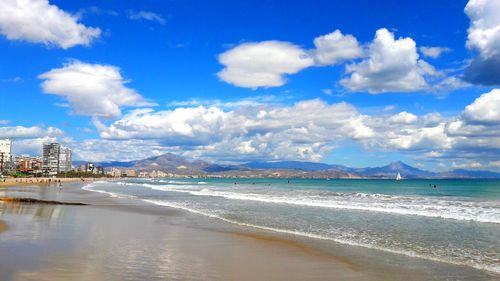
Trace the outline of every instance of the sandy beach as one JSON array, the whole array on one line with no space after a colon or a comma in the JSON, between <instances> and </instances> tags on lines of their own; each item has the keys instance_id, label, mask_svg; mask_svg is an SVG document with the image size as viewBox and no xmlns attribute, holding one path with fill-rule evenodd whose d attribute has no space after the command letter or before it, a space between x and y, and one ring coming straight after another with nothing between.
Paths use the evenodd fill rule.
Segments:
<instances>
[{"instance_id":1,"label":"sandy beach","mask_svg":"<svg viewBox=\"0 0 500 281\"><path fill-rule=\"evenodd\" d=\"M77 182L82 182L82 179L82 178L57 178L57 179L40 177L42 178L5 178L0 180L0 189L3 187L27 186L32 185L38 185L43 186L41 185L55 184L55 180L60 181L64 184L64 183ZM89 178L84 178L83 182L90 182L95 181L101 179ZM50 183L49 180L50 179Z\"/></svg>"},{"instance_id":2,"label":"sandy beach","mask_svg":"<svg viewBox=\"0 0 500 281\"><path fill-rule=\"evenodd\" d=\"M408 267L408 258L394 256L337 246L326 242L305 240L296 237L234 226L218 220L203 217L180 210L147 205L133 200L112 198L105 194L89 192L81 189L82 183L66 183L61 190L54 186L19 186L0 189L0 197L25 197L46 200L91 204L84 206L77 206L52 204L0 203L0 280L7 280L445 280L492 280L495 276L478 273L470 277L470 270L458 266L438 265L425 262L412 262ZM446 270L457 273L451 277Z\"/></svg>"}]
</instances>

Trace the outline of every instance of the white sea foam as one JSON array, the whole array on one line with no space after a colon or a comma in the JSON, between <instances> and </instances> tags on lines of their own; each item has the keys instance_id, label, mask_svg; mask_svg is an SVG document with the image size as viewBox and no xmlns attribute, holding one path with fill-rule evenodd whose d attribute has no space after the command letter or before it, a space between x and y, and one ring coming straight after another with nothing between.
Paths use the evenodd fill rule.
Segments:
<instances>
[{"instance_id":1,"label":"white sea foam","mask_svg":"<svg viewBox=\"0 0 500 281\"><path fill-rule=\"evenodd\" d=\"M100 193L109 195L110 197L117 198L136 198L136 196L131 195L127 195L118 193L110 192L100 189L95 188L95 184L102 183L104 182L94 182L96 183L86 185L81 188L84 190Z\"/></svg>"},{"instance_id":2,"label":"white sea foam","mask_svg":"<svg viewBox=\"0 0 500 281\"><path fill-rule=\"evenodd\" d=\"M400 215L422 216L427 217L500 224L500 207L497 203L468 201L446 198L439 198L400 196L381 194L355 193L338 193L328 192L328 194L294 193L290 191L285 194L269 194L220 191L204 188L200 190L197 186L191 185L178 186L172 185L162 185L142 184L142 186L157 190L188 193L197 196L213 196L220 197L232 200L253 201L267 203L297 205L297 206L338 209L366 211Z\"/></svg>"},{"instance_id":3,"label":"white sea foam","mask_svg":"<svg viewBox=\"0 0 500 281\"><path fill-rule=\"evenodd\" d=\"M435 261L468 266L481 270L485 270L497 273L500 273L500 266L495 264L491 265L486 265L470 261L459 261L447 258L448 257L439 257L420 254L412 251L387 248L367 243L364 243L347 239L340 239L312 233L277 228L241 222L234 220L225 218L217 214L191 208L182 204L159 200L142 199L142 201L154 204L159 206L163 206L172 208L181 209L193 213L213 218L219 219L223 221L245 227L249 227L269 231L294 235L323 240L333 241L338 243L367 248L418 258Z\"/></svg>"},{"instance_id":4,"label":"white sea foam","mask_svg":"<svg viewBox=\"0 0 500 281\"><path fill-rule=\"evenodd\" d=\"M484 270L500 273L500 267L497 263L481 262L481 258L475 257L469 258L465 256L461 258L435 253L423 253L405 249L400 249L396 246L380 245L375 240L357 235L346 235L346 233L331 233L319 234L314 231L302 231L298 229L288 229L281 227L273 227L239 221L227 218L219 210L206 210L202 208L191 206L189 202L183 203L162 200L144 199L115 192L110 192L99 188L97 182L83 187L85 190L107 194L113 197L121 198L125 197L138 199L151 204L185 210L197 214L217 219L245 227L250 227L270 231L307 237L317 239L334 241L339 243L368 248L430 260L468 266ZM330 193L330 197L312 193L302 194L302 198L295 193L292 201L288 198L274 194L241 193L211 190L214 187L201 187L194 185L179 186L169 185L140 184L142 186L157 190L181 192L199 196L214 196L237 200L245 200L283 204L289 204L314 207L339 208L331 206L333 201L337 205L339 200L343 200L340 205L344 205L345 201L356 201L349 203L358 204L362 203L370 204L374 202L378 204L393 204L395 200L399 204L406 203L411 210L421 205L429 204L435 200L442 202L446 200L440 199L428 199L380 194L352 193ZM457 203L465 205L464 209L478 206L479 202L453 201L447 200L447 206L439 211L446 210L450 205L457 208ZM495 205L479 206L485 208L495 207ZM129 185L127 182L121 185ZM328 204L324 206L320 204Z\"/></svg>"}]
</instances>

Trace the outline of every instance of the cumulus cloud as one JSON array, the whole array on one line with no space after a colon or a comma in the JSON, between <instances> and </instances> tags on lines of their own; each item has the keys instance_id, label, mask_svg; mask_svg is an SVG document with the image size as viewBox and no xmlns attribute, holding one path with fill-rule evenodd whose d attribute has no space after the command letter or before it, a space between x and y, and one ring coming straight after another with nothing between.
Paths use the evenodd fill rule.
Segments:
<instances>
[{"instance_id":1,"label":"cumulus cloud","mask_svg":"<svg viewBox=\"0 0 500 281\"><path fill-rule=\"evenodd\" d=\"M141 143L140 156L150 153L172 152L189 157L220 161L237 162L255 160L295 160L318 161L344 143L349 142L357 143L369 151L398 151L434 159L481 159L485 161L495 161L494 156L500 152L500 126L493 124L468 124L463 115L447 118L442 117L439 113L431 113L420 116L405 111L388 115L363 115L352 105L345 103L329 104L319 100L305 100L292 105L249 106L231 110L214 107L183 107L165 111L154 111L150 109L135 110L108 125L100 123L97 127L103 142L112 144L116 150L122 149L129 150L119 142ZM88 145L86 155L92 155L92 147ZM107 148L103 153L111 157ZM94 157L100 157L97 152Z\"/></svg>"},{"instance_id":2,"label":"cumulus cloud","mask_svg":"<svg viewBox=\"0 0 500 281\"><path fill-rule=\"evenodd\" d=\"M496 119L497 90L484 94L465 108L461 114L445 117L435 112L419 115L405 111L367 115L360 113L356 107L345 102L330 104L318 99L300 101L291 105L262 103L229 107L224 107L194 104L161 111L145 108L132 110L117 120L105 122L93 119L101 139L79 142L74 147L82 159L101 160L137 159L168 152L174 153L188 157L217 161L238 162L256 160L295 160L318 161L345 143L354 143L370 151L396 151L433 161L445 159L447 163L476 160L486 167L488 163L498 161L497 156L500 152L500 122ZM134 151L130 151L130 147L134 147Z\"/></svg>"},{"instance_id":3,"label":"cumulus cloud","mask_svg":"<svg viewBox=\"0 0 500 281\"><path fill-rule=\"evenodd\" d=\"M446 53L451 51L451 49L446 47L431 47L423 46L419 48L420 53L425 56L428 57L435 59L440 57L443 53Z\"/></svg>"},{"instance_id":4,"label":"cumulus cloud","mask_svg":"<svg viewBox=\"0 0 500 281\"><path fill-rule=\"evenodd\" d=\"M409 92L427 89L429 86L425 78L427 76L434 76L438 74L436 70L428 63L420 59L416 50L416 44L414 40L410 38L403 38L395 39L394 34L386 29L378 29L373 42L369 45L368 54L368 58L358 63L351 64L346 67L346 71L350 76L341 80L340 83L345 87L353 91L367 91L371 93L396 92Z\"/></svg>"},{"instance_id":5,"label":"cumulus cloud","mask_svg":"<svg viewBox=\"0 0 500 281\"><path fill-rule=\"evenodd\" d=\"M418 118L416 115L404 111L402 112L401 112L388 118L388 120L389 122L401 124L401 123L406 124L411 124L416 122Z\"/></svg>"},{"instance_id":6,"label":"cumulus cloud","mask_svg":"<svg viewBox=\"0 0 500 281\"><path fill-rule=\"evenodd\" d=\"M478 51L479 55L464 72L464 79L469 82L476 84L489 85L500 85L500 72L497 70L500 69L500 2L496 0L470 0L465 8L465 12L470 20L470 26L468 30L468 36L466 45L469 49Z\"/></svg>"},{"instance_id":7,"label":"cumulus cloud","mask_svg":"<svg viewBox=\"0 0 500 281\"><path fill-rule=\"evenodd\" d=\"M74 114L94 116L95 117L117 117L121 115L120 107L127 106L144 106L151 105L138 93L133 89L126 87L127 81L122 76L119 68L109 65L93 64L89 64L78 61L73 61L60 68L53 69L40 75L39 78L44 80L42 84L43 91L48 94L52 94L61 96L65 98L73 110Z\"/></svg>"},{"instance_id":8,"label":"cumulus cloud","mask_svg":"<svg viewBox=\"0 0 500 281\"><path fill-rule=\"evenodd\" d=\"M463 116L466 121L472 123L493 123L500 124L500 89L495 89L487 93L483 94L478 98L471 104L466 107L463 113Z\"/></svg>"},{"instance_id":9,"label":"cumulus cloud","mask_svg":"<svg viewBox=\"0 0 500 281\"><path fill-rule=\"evenodd\" d=\"M163 25L164 24L166 23L166 20L160 15L156 13L149 11L135 11L131 10L133 11L129 11L129 18L133 20L140 20L155 21Z\"/></svg>"},{"instance_id":10,"label":"cumulus cloud","mask_svg":"<svg viewBox=\"0 0 500 281\"><path fill-rule=\"evenodd\" d=\"M285 84L285 75L296 73L303 69L313 65L314 61L306 51L297 46L287 42L275 41L266 41L254 43L244 43L219 55L219 62L226 67L217 74L220 79L226 82L237 86L250 88L267 87L276 87Z\"/></svg>"},{"instance_id":11,"label":"cumulus cloud","mask_svg":"<svg viewBox=\"0 0 500 281\"><path fill-rule=\"evenodd\" d=\"M61 142L59 138L51 136L45 136L43 137L32 138L24 139L14 139L12 143L12 149L14 155L42 155L43 143Z\"/></svg>"},{"instance_id":12,"label":"cumulus cloud","mask_svg":"<svg viewBox=\"0 0 500 281\"><path fill-rule=\"evenodd\" d=\"M78 22L78 17L70 14L53 5L49 4L48 0L2 0L0 3L0 33L10 40L23 40L31 42L57 46L66 49L78 45L89 46L92 41L100 36L101 32L99 28L88 27Z\"/></svg>"},{"instance_id":13,"label":"cumulus cloud","mask_svg":"<svg viewBox=\"0 0 500 281\"><path fill-rule=\"evenodd\" d=\"M102 138L112 140L127 140L131 139L154 140L167 147L180 147L192 154L200 153L204 156L231 159L237 159L241 153L256 159L291 159L320 160L323 155L334 147L336 142L346 139L356 140L371 137L374 133L365 123L365 116L361 115L352 105L346 103L328 104L320 100L309 100L299 102L291 106L279 105L266 105L246 106L231 110L225 110L221 108L200 106L194 107L182 107L171 110L156 112L150 109L135 110L109 125L99 124L98 129Z\"/></svg>"},{"instance_id":14,"label":"cumulus cloud","mask_svg":"<svg viewBox=\"0 0 500 281\"><path fill-rule=\"evenodd\" d=\"M314 38L314 48L308 50L295 45L289 42L275 41L269 41L241 44L219 55L219 61L225 68L216 74L222 80L236 86L249 88L270 87L277 87L285 84L287 75L294 74L308 67L335 65L362 58L362 60L346 65L347 76L339 83L351 91L367 91L373 94L389 92L411 92L423 90L430 91L447 91L462 87L465 83L459 83L451 77L447 77L427 62L419 58L415 41L410 38L394 38L394 34L383 27L377 31L374 39L367 47L362 47L354 36L349 34L345 35L339 30ZM450 49L442 47L421 47L421 52L430 57L437 58L440 54Z\"/></svg>"},{"instance_id":15,"label":"cumulus cloud","mask_svg":"<svg viewBox=\"0 0 500 281\"><path fill-rule=\"evenodd\" d=\"M217 73L218 77L225 82L241 87L251 88L266 87L275 87L282 86L286 81L286 75L290 74L294 74L306 68L313 66L322 66L338 64L347 60L351 60L362 56L363 52L355 36L342 34L340 30L335 30L334 32L314 38L314 44L315 48L308 50L304 49L289 42L277 41L267 41L241 44L223 53L219 57L219 62L225 66L224 69Z\"/></svg>"},{"instance_id":16,"label":"cumulus cloud","mask_svg":"<svg viewBox=\"0 0 500 281\"><path fill-rule=\"evenodd\" d=\"M21 138L34 138L49 137L53 137L62 136L63 132L59 129L54 127L46 127L48 128L37 126L28 127L20 126L15 126L11 127L0 127L0 138L10 138L14 139Z\"/></svg>"},{"instance_id":17,"label":"cumulus cloud","mask_svg":"<svg viewBox=\"0 0 500 281\"><path fill-rule=\"evenodd\" d=\"M316 65L333 65L345 61L361 57L363 55L363 51L355 37L351 35L343 35L340 30L335 30L334 32L315 38L314 41L315 49L312 51Z\"/></svg>"}]
</instances>

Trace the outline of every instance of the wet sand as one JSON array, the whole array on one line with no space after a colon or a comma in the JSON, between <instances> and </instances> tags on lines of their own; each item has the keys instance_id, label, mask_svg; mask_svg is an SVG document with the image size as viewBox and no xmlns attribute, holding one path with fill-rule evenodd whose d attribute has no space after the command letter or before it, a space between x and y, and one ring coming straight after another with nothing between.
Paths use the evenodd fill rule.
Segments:
<instances>
[{"instance_id":1,"label":"wet sand","mask_svg":"<svg viewBox=\"0 0 500 281\"><path fill-rule=\"evenodd\" d=\"M62 189L44 186L17 187L0 190L0 197L29 197L42 200L84 203L92 205L82 206L51 204L0 203L0 219L8 223L9 229L0 234L0 280L251 280L444 280L439 274L441 267L434 268L413 264L402 268L397 258L387 258L374 251L371 258L361 258L346 248L337 248L329 243L319 241L305 241L296 237L237 227L217 220L203 217L174 209L152 206L131 200L110 198L105 195L81 190L81 183L67 184ZM457 276L446 275L447 280L493 280L492 276L485 274L483 279L472 278L453 266Z\"/></svg>"},{"instance_id":2,"label":"wet sand","mask_svg":"<svg viewBox=\"0 0 500 281\"><path fill-rule=\"evenodd\" d=\"M7 230L7 226L5 222L0 220L0 233L5 231Z\"/></svg>"}]
</instances>

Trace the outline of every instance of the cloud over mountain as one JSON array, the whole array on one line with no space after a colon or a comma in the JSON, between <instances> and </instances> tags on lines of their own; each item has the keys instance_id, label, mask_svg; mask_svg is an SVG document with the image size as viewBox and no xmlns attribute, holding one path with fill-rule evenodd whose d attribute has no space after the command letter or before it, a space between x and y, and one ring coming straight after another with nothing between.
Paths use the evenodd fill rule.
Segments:
<instances>
[{"instance_id":1,"label":"cloud over mountain","mask_svg":"<svg viewBox=\"0 0 500 281\"><path fill-rule=\"evenodd\" d=\"M344 143L355 143L367 150L380 151L396 151L422 155L430 155L434 158L446 157L451 158L473 159L479 155L485 160L494 161L493 156L500 151L500 127L496 118L498 117L497 90L483 95L464 109L462 114L446 118L435 112L420 116L406 111L393 114L375 114L369 115L360 113L355 106L344 102L330 104L318 99L300 101L292 105L253 105L230 109L211 106L179 107L171 110L157 111L150 109L140 109L134 110L107 125L102 123L98 128L101 138L109 143L124 141L140 141L153 146L155 151L172 152L187 156L230 161L267 160L299 160L318 161ZM484 156L487 150L491 154Z\"/></svg>"}]
</instances>

